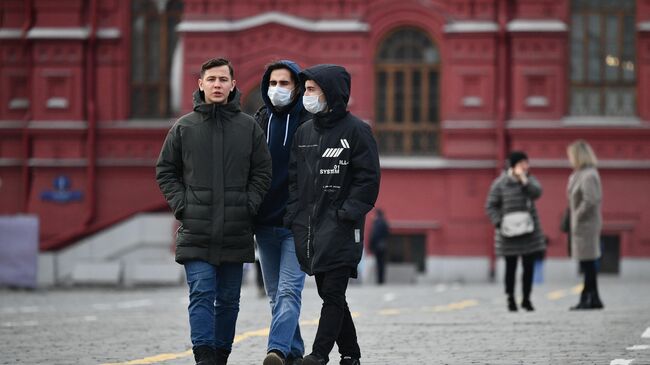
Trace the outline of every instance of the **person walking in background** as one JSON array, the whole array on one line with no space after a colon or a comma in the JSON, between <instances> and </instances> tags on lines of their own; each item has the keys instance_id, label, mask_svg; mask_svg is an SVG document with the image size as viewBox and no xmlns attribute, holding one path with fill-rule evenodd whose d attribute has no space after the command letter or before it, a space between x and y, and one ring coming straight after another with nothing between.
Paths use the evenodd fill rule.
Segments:
<instances>
[{"instance_id":1,"label":"person walking in background","mask_svg":"<svg viewBox=\"0 0 650 365\"><path fill-rule=\"evenodd\" d=\"M602 223L601 210L602 191L600 178L597 169L597 158L589 144L583 140L577 140L567 147L568 158L574 170L569 179L567 189L570 213L570 233L571 254L573 258L579 261L580 267L584 275L584 284L579 303L571 308L572 310L595 309L600 309L604 308L598 292L597 281L597 260L601 257L600 236Z\"/></svg>"},{"instance_id":2,"label":"person walking in background","mask_svg":"<svg viewBox=\"0 0 650 365\"><path fill-rule=\"evenodd\" d=\"M304 345L299 326L302 292L306 275L301 270L296 255L293 233L287 228L283 227L283 220L289 196L288 183L288 167L293 137L298 127L312 116L306 112L302 103L302 88L299 82L300 67L292 61L283 60L267 66L261 82L261 93L264 104L256 114L255 119L266 134L266 139L272 158L273 175L270 189L263 202L255 219L255 232L257 240L259 257L267 295L270 300L272 318L268 340L267 355L262 364L272 365L299 364L304 354Z\"/></svg>"},{"instance_id":3,"label":"person walking in background","mask_svg":"<svg viewBox=\"0 0 650 365\"><path fill-rule=\"evenodd\" d=\"M389 234L389 226L381 209L376 209L375 216L372 226L370 241L370 249L375 257L376 262L377 284L383 284L385 280L386 251L387 245L386 241Z\"/></svg>"},{"instance_id":4,"label":"person walking in background","mask_svg":"<svg viewBox=\"0 0 650 365\"><path fill-rule=\"evenodd\" d=\"M202 65L198 82L199 90L194 92L194 111L179 118L168 132L156 165L156 180L174 215L181 223L176 236L176 261L184 265L189 289L189 318L194 357L198 365L225 365L232 348L239 308L243 269L243 263L255 261L252 220L271 182L271 159L262 130L252 118L240 111L240 92L236 89L233 68L228 59L210 59Z\"/></svg>"},{"instance_id":5,"label":"person walking in background","mask_svg":"<svg viewBox=\"0 0 650 365\"><path fill-rule=\"evenodd\" d=\"M345 296L349 279L357 277L357 267L362 255L365 216L373 207L379 193L380 171L377 146L369 126L347 111L351 85L350 75L345 68L335 65L318 65L303 71L300 76L305 88L303 103L305 108L315 116L299 128L294 138L289 168L290 196L284 221L286 227L291 227L295 237L296 251L302 270L315 277L318 293L323 301L319 322L311 353L304 358L303 365L324 365L329 361L329 355L336 341L341 356L340 365L359 365L361 355L354 324Z\"/></svg>"},{"instance_id":6,"label":"person walking in background","mask_svg":"<svg viewBox=\"0 0 650 365\"><path fill-rule=\"evenodd\" d=\"M529 173L529 164L527 155L520 151L513 151L509 156L509 162L510 168L497 177L492 184L486 202L486 212L495 228L495 251L497 256L503 256L505 260L505 292L507 296L507 306L510 311L518 311L514 294L515 290L515 278L519 256L523 267L522 282L522 290L523 296L521 307L532 312L534 308L530 299L535 261L545 248L545 241L534 202L542 195L542 187L535 177Z\"/></svg>"}]
</instances>

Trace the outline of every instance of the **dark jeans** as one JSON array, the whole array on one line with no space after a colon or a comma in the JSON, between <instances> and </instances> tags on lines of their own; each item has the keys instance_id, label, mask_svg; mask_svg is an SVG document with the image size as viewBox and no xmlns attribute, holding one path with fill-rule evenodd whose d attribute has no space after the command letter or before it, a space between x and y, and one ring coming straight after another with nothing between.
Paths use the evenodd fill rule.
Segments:
<instances>
[{"instance_id":1,"label":"dark jeans","mask_svg":"<svg viewBox=\"0 0 650 365\"><path fill-rule=\"evenodd\" d=\"M539 254L537 253L531 253L533 254L521 255L522 260L523 272L522 277L523 299L527 301L530 297L534 272L534 264ZM508 296L514 296L515 280L515 276L517 268L518 258L521 256L505 256L506 267L505 272L505 291Z\"/></svg>"},{"instance_id":2,"label":"dark jeans","mask_svg":"<svg viewBox=\"0 0 650 365\"><path fill-rule=\"evenodd\" d=\"M319 295L323 301L319 323L312 350L317 355L327 360L335 341L342 356L350 356L357 359L361 357L360 350L357 340L356 331L346 299L345 295L349 279L352 272L352 268L346 267L342 267L327 272L315 274L316 283Z\"/></svg>"},{"instance_id":3,"label":"dark jeans","mask_svg":"<svg viewBox=\"0 0 650 365\"><path fill-rule=\"evenodd\" d=\"M584 275L584 287L582 292L583 296L587 293L598 293L597 284L597 279L596 260L587 260L583 261L580 261L580 267Z\"/></svg>"}]
</instances>

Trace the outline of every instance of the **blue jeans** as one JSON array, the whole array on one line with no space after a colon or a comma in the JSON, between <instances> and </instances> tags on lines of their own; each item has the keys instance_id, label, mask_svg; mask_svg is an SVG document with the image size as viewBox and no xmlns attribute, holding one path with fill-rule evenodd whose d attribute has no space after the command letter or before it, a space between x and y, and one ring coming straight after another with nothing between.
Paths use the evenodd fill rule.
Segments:
<instances>
[{"instance_id":1,"label":"blue jeans","mask_svg":"<svg viewBox=\"0 0 650 365\"><path fill-rule=\"evenodd\" d=\"M301 270L296 256L293 236L290 230L280 227L257 226L255 231L265 287L270 301L272 318L268 342L268 350L279 350L287 357L302 357L304 353L304 344L300 333L299 320L301 305L301 296L304 285L305 275Z\"/></svg>"},{"instance_id":2,"label":"blue jeans","mask_svg":"<svg viewBox=\"0 0 650 365\"><path fill-rule=\"evenodd\" d=\"M188 307L191 332L191 340L194 348L203 345L230 351L234 340L236 320L238 316L243 272L243 263L223 263L219 266L215 266L203 261L191 261L184 264L189 290L189 296L190 302Z\"/></svg>"}]
</instances>

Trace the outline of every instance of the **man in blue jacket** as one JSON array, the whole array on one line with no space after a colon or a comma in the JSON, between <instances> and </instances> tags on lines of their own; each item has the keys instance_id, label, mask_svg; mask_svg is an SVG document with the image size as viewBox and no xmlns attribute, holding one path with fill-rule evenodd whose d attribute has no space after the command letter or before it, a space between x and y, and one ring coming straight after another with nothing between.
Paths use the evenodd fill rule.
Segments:
<instances>
[{"instance_id":1,"label":"man in blue jacket","mask_svg":"<svg viewBox=\"0 0 650 365\"><path fill-rule=\"evenodd\" d=\"M357 276L357 266L361 258L363 247L363 231L366 214L373 208L379 191L380 173L377 146L369 126L347 111L351 82L349 73L343 67L335 65L318 65L303 71L300 76L305 85L303 104L306 110L314 114L313 118L300 126L294 137L289 168L289 189L290 195L284 226L290 226L294 234L298 259L302 270L311 275L315 275L318 292L323 301L319 323L311 354L304 358L303 365L322 365L330 361L328 357L336 341L341 355L340 365L359 365L361 354L356 335L356 331L345 296L349 278Z\"/></svg>"},{"instance_id":2,"label":"man in blue jacket","mask_svg":"<svg viewBox=\"0 0 650 365\"><path fill-rule=\"evenodd\" d=\"M283 220L289 195L288 188L288 165L293 136L299 125L312 116L304 110L302 103L302 89L298 81L300 69L295 62L283 60L268 65L261 83L261 92L265 105L256 113L255 118L266 134L266 139L272 158L272 180L270 189L263 202L256 218L255 233L266 292L270 300L272 317L268 340L267 355L262 364L267 365L299 364L304 354L304 345L298 324L301 307L301 296L305 278L297 260L293 235L289 229L283 227Z\"/></svg>"}]
</instances>

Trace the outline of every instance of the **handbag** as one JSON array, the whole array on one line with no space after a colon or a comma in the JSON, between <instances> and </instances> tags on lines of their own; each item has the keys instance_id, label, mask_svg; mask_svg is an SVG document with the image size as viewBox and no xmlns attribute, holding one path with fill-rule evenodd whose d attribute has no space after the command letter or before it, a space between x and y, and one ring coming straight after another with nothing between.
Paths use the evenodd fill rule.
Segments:
<instances>
[{"instance_id":1,"label":"handbag","mask_svg":"<svg viewBox=\"0 0 650 365\"><path fill-rule=\"evenodd\" d=\"M570 233L570 209L571 208L567 207L564 212L561 221L560 226L560 230L565 233Z\"/></svg>"},{"instance_id":2,"label":"handbag","mask_svg":"<svg viewBox=\"0 0 650 365\"><path fill-rule=\"evenodd\" d=\"M568 256L571 257L572 250L571 245L571 235L570 218L571 214L570 209L568 206L565 210L561 221L560 228L561 231L567 234L567 248Z\"/></svg>"},{"instance_id":3,"label":"handbag","mask_svg":"<svg viewBox=\"0 0 650 365\"><path fill-rule=\"evenodd\" d=\"M530 200L527 200L527 204L528 210L524 211L515 211L504 214L502 219L500 231L503 237L508 237L508 238L521 236L533 232L535 228L533 218L530 212Z\"/></svg>"}]
</instances>

